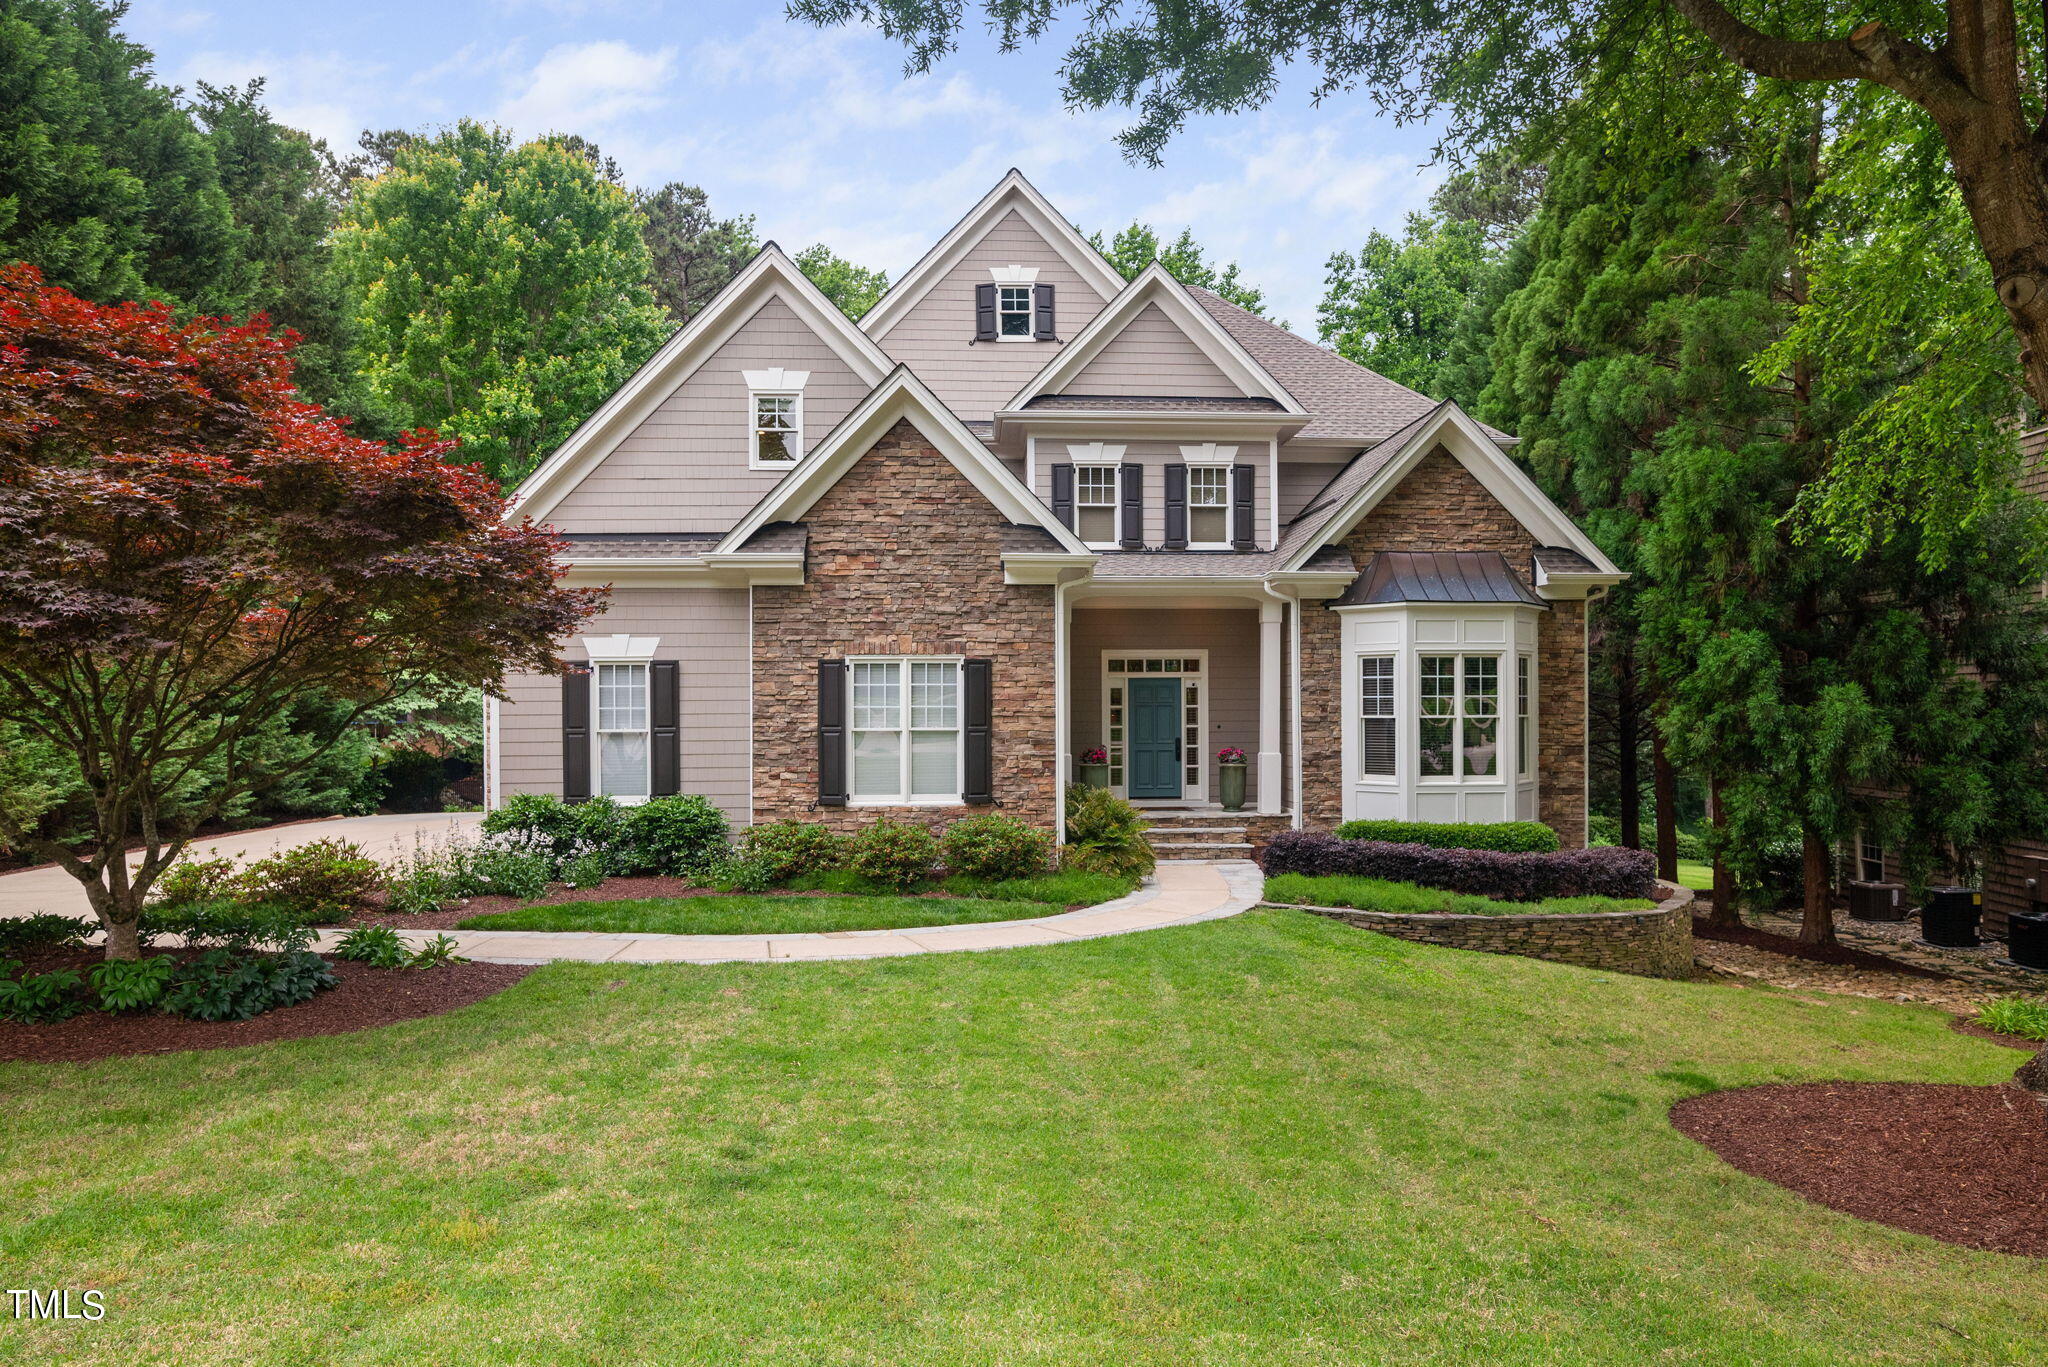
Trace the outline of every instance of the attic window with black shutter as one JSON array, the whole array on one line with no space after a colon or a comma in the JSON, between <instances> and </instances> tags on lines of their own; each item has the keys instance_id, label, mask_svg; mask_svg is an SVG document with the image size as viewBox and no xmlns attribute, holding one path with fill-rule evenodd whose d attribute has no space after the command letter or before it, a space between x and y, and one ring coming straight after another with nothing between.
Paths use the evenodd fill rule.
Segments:
<instances>
[{"instance_id":1,"label":"attic window with black shutter","mask_svg":"<svg viewBox=\"0 0 2048 1367\"><path fill-rule=\"evenodd\" d=\"M1032 287L1028 285L1003 285L998 287L998 319L999 335L1006 337L1030 337L1032 333Z\"/></svg>"}]
</instances>

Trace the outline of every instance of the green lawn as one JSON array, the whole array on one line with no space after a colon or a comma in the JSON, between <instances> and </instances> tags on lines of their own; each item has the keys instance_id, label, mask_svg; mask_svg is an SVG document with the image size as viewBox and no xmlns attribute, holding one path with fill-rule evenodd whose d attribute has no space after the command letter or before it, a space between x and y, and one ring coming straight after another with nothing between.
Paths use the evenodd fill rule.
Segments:
<instances>
[{"instance_id":1,"label":"green lawn","mask_svg":"<svg viewBox=\"0 0 2048 1367\"><path fill-rule=\"evenodd\" d=\"M1679 860L1676 865L1677 881L1683 886L1696 891L1711 891L1713 884L1712 865L1695 861Z\"/></svg>"},{"instance_id":2,"label":"green lawn","mask_svg":"<svg viewBox=\"0 0 2048 1367\"><path fill-rule=\"evenodd\" d=\"M1732 1170L1669 1128L1666 1107L1703 1089L1790 1079L1920 1079L1989 1084L2012 1074L2015 1052L1950 1031L1934 1010L1844 997L1811 1001L1755 988L1648 980L1402 943L1299 912L1259 911L1225 921L1037 949L822 964L545 967L512 991L459 1013L360 1035L86 1066L0 1065L0 1262L10 1285L104 1289L104 1323L0 1320L0 1361L41 1364L1103 1364L1733 1364L2021 1363L2048 1360L2048 1263L1963 1250L1837 1215Z\"/></svg>"},{"instance_id":3,"label":"green lawn","mask_svg":"<svg viewBox=\"0 0 2048 1367\"><path fill-rule=\"evenodd\" d=\"M712 895L693 897L536 905L465 919L459 927L472 930L583 931L609 933L752 934L885 929L1038 918L1063 913L1064 906L1029 901L899 896L817 897L761 895Z\"/></svg>"},{"instance_id":4,"label":"green lawn","mask_svg":"<svg viewBox=\"0 0 2048 1367\"><path fill-rule=\"evenodd\" d=\"M1429 888L1410 883L1347 875L1311 876L1284 873L1266 880L1265 897L1275 903L1342 907L1401 914L1515 915L1538 914L1585 914L1650 909L1657 905L1654 900L1595 897L1554 897L1532 902L1508 901Z\"/></svg>"}]
</instances>

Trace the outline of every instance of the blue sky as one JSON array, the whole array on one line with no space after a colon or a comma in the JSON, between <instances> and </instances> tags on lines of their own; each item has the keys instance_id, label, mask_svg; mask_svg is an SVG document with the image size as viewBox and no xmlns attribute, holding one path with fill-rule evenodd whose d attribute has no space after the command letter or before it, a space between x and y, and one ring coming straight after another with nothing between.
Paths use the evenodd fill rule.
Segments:
<instances>
[{"instance_id":1,"label":"blue sky","mask_svg":"<svg viewBox=\"0 0 2048 1367\"><path fill-rule=\"evenodd\" d=\"M350 150L362 127L420 128L468 115L497 121L524 135L571 130L597 141L638 185L681 179L704 186L717 213L753 212L763 234L794 250L820 240L855 261L900 274L1013 163L1084 229L1147 220L1166 233L1189 225L1212 251L1236 260L1295 329L1311 337L1327 254L1357 244L1373 226L1394 231L1438 181L1425 128L1397 128L1356 95L1315 109L1296 79L1268 111L1193 123L1157 170L1126 164L1113 142L1123 111L1070 115L1060 104L1054 73L1062 42L1004 55L977 29L936 73L905 81L900 48L865 29L821 31L784 20L779 3L625 3L620 0L474 0L470 3L302 3L274 0L134 0L126 30L157 53L159 78L174 84L267 77L270 106L280 118Z\"/></svg>"}]
</instances>

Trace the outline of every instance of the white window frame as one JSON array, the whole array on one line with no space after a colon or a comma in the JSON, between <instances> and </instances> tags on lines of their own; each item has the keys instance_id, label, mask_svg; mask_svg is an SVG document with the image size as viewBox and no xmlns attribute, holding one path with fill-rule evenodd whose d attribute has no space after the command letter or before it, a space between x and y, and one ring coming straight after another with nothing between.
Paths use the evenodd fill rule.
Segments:
<instances>
[{"instance_id":1,"label":"white window frame","mask_svg":"<svg viewBox=\"0 0 2048 1367\"><path fill-rule=\"evenodd\" d=\"M1519 783L1533 779L1536 744L1535 722L1536 660L1534 652L1518 651L1515 656L1516 674L1514 682L1515 761L1514 776Z\"/></svg>"},{"instance_id":2,"label":"white window frame","mask_svg":"<svg viewBox=\"0 0 2048 1367\"><path fill-rule=\"evenodd\" d=\"M748 390L746 416L748 436L748 460L750 470L787 471L800 465L805 455L803 394L810 372L778 368L744 371L742 375ZM786 444L793 454L788 460L765 459L761 453L760 401L764 399L792 399L790 411L791 424Z\"/></svg>"},{"instance_id":3,"label":"white window frame","mask_svg":"<svg viewBox=\"0 0 2048 1367\"><path fill-rule=\"evenodd\" d=\"M1886 851L1882 843L1869 838L1864 830L1859 828L1855 835L1856 882L1887 882L1884 865ZM1870 876L1868 865L1875 863L1877 870L1875 877Z\"/></svg>"},{"instance_id":4,"label":"white window frame","mask_svg":"<svg viewBox=\"0 0 2048 1367\"><path fill-rule=\"evenodd\" d=\"M1186 802L1208 800L1212 776L1209 751L1210 657L1209 650L1150 650L1104 649L1100 654L1101 744L1108 755L1113 793L1127 798L1128 785L1124 778L1123 737L1113 737L1113 731L1120 728L1114 716L1118 707L1111 694L1133 678L1180 678L1182 685L1182 795L1176 799L1140 799L1136 801ZM1188 661L1195 661L1196 669L1111 669L1112 662Z\"/></svg>"},{"instance_id":5,"label":"white window frame","mask_svg":"<svg viewBox=\"0 0 2048 1367\"><path fill-rule=\"evenodd\" d=\"M1035 285L1030 283L997 283L996 288L996 340L1003 342L1027 342L1035 340L1034 314L1035 310ZM1004 326L1004 318L1017 316L1021 313L1024 323L1023 331L1018 333L1008 332ZM1023 302L1021 310L1007 306L1011 294L1021 294Z\"/></svg>"},{"instance_id":6,"label":"white window frame","mask_svg":"<svg viewBox=\"0 0 2048 1367\"><path fill-rule=\"evenodd\" d=\"M1121 497L1123 480L1121 455L1123 448L1117 447L1114 456L1105 455L1089 457L1074 456L1072 460L1074 471L1074 521L1076 534L1080 535L1082 522L1081 511L1083 507L1101 507L1105 505L1093 503L1084 505L1081 498L1083 472L1107 471L1109 479L1109 501L1111 536L1107 541L1083 541L1089 549L1111 550L1120 548Z\"/></svg>"},{"instance_id":7,"label":"white window frame","mask_svg":"<svg viewBox=\"0 0 2048 1367\"><path fill-rule=\"evenodd\" d=\"M1211 462L1189 462L1187 466L1188 482L1187 488L1188 548L1192 550L1227 550L1232 548L1231 530L1234 522L1234 464ZM1217 474L1221 476L1223 501L1221 505L1223 533L1221 540L1201 541L1194 538L1195 482L1198 474ZM1212 509L1217 505L1201 505Z\"/></svg>"},{"instance_id":8,"label":"white window frame","mask_svg":"<svg viewBox=\"0 0 2048 1367\"><path fill-rule=\"evenodd\" d=\"M964 671L964 655L865 655L847 657L846 770L849 807L938 807L963 805L961 795L964 784L966 701ZM913 731L946 729L911 726L911 666L917 664L943 664L952 666L955 692L954 727L955 745L954 788L947 794L913 794L911 738ZM892 664L898 667L898 754L900 787L894 795L878 795L856 793L855 753L859 734L888 728L856 727L854 707L854 682L858 665Z\"/></svg>"},{"instance_id":9,"label":"white window frame","mask_svg":"<svg viewBox=\"0 0 2048 1367\"><path fill-rule=\"evenodd\" d=\"M1397 651L1376 651L1356 653L1352 658L1359 694L1358 714L1360 743L1357 748L1358 778L1367 782L1391 781L1399 774L1403 748L1399 743L1402 732L1399 679L1401 659ZM1391 767L1384 771L1368 771L1364 766L1363 721L1386 721L1391 725L1392 745L1390 757ZM1369 698L1364 685L1364 668L1368 661L1386 663L1384 696L1377 687Z\"/></svg>"}]
</instances>

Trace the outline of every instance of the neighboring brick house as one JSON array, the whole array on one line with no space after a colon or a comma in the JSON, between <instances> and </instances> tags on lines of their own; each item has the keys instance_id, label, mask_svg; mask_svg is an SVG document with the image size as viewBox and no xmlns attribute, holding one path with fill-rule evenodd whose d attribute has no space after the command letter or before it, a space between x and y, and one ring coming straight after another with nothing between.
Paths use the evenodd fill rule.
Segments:
<instances>
[{"instance_id":1,"label":"neighboring brick house","mask_svg":"<svg viewBox=\"0 0 2048 1367\"><path fill-rule=\"evenodd\" d=\"M1585 604L1622 576L1508 458L1513 439L1152 268L1127 284L1018 173L1011 172L858 322L847 321L772 243L518 489L514 511L561 531L567 580L614 587L607 610L564 646L566 677L516 676L487 713L487 802L515 793L707 794L739 824L790 817L854 824L882 811L939 824L967 811L999 810L1052 829L1078 754L1105 746L1113 788L1163 814L1212 810L1222 747L1251 753L1249 824L1258 832L1366 815L1475 821L1541 817L1573 845L1585 840Z\"/></svg>"}]
</instances>

